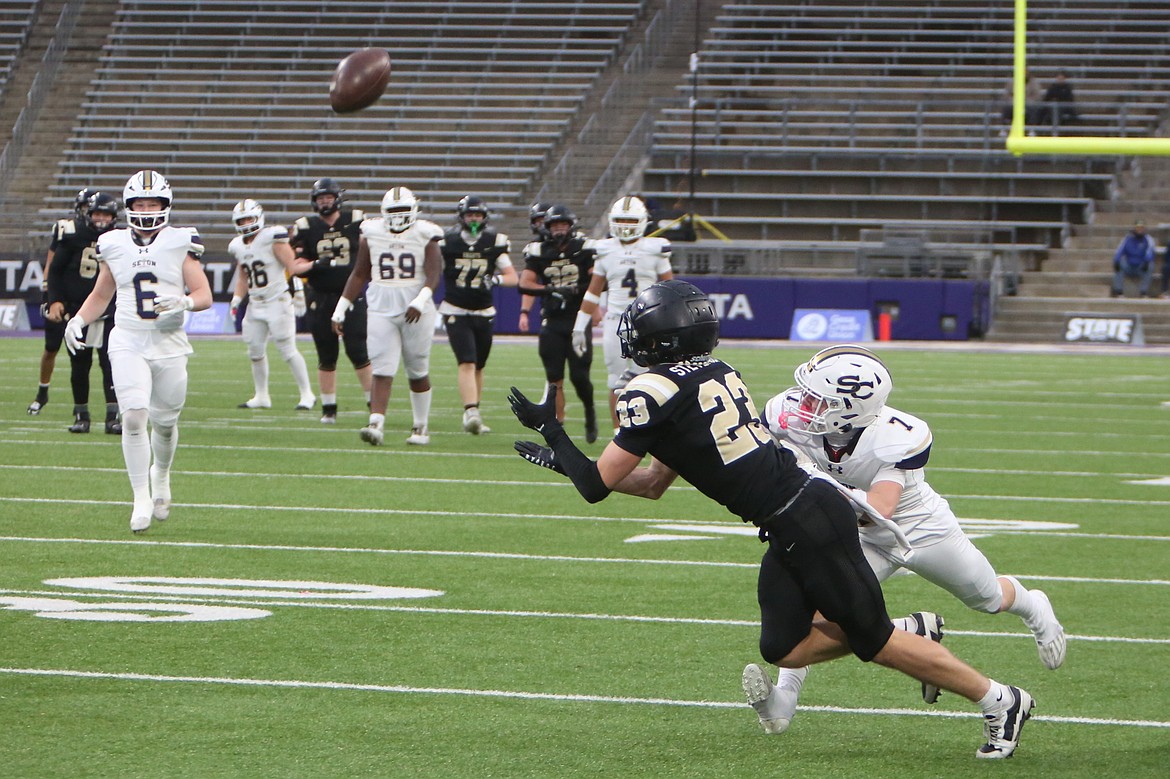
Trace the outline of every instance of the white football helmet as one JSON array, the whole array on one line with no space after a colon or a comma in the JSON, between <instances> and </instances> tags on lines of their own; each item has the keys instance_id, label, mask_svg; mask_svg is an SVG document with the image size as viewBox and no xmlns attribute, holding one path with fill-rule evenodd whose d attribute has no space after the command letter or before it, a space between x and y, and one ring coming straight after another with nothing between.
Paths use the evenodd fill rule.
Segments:
<instances>
[{"instance_id":1,"label":"white football helmet","mask_svg":"<svg viewBox=\"0 0 1170 779\"><path fill-rule=\"evenodd\" d=\"M262 206L255 199L246 199L237 203L233 209L232 217L237 233L243 236L253 235L261 230L264 226L265 218ZM251 218L255 220L247 224L241 224L241 220Z\"/></svg>"},{"instance_id":2,"label":"white football helmet","mask_svg":"<svg viewBox=\"0 0 1170 779\"><path fill-rule=\"evenodd\" d=\"M161 228L168 223L173 199L171 187L163 175L153 170L141 170L133 175L124 186L123 199L127 221L131 227L145 231L153 231ZM156 198L163 201L163 208L159 211L137 211L134 207L134 201L140 198Z\"/></svg>"},{"instance_id":3,"label":"white football helmet","mask_svg":"<svg viewBox=\"0 0 1170 779\"><path fill-rule=\"evenodd\" d=\"M648 223L649 215L646 207L642 200L633 196L627 196L621 198L612 205L609 215L609 225L611 234L616 237L622 242L630 242L635 241L643 237Z\"/></svg>"},{"instance_id":4,"label":"white football helmet","mask_svg":"<svg viewBox=\"0 0 1170 779\"><path fill-rule=\"evenodd\" d=\"M409 188L403 187L394 187L386 192L381 202L381 210L386 226L391 232L400 233L414 225L417 220L419 212L418 200Z\"/></svg>"},{"instance_id":5,"label":"white football helmet","mask_svg":"<svg viewBox=\"0 0 1170 779\"><path fill-rule=\"evenodd\" d=\"M818 352L806 363L799 366L794 373L798 386L786 390L779 421L781 427L796 432L816 435L843 432L865 427L874 421L884 406L892 389L892 379L887 369L877 356L863 347L845 344L829 347Z\"/></svg>"}]
</instances>

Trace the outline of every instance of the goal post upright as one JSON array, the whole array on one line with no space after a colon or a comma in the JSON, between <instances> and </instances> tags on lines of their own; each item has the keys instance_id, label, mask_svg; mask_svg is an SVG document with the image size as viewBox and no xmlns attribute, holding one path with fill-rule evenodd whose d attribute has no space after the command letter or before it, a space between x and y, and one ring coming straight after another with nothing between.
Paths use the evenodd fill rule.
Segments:
<instances>
[{"instance_id":1,"label":"goal post upright","mask_svg":"<svg viewBox=\"0 0 1170 779\"><path fill-rule=\"evenodd\" d=\"M1083 136L1027 136L1025 132L1025 119L1026 97L1025 91L1027 60L1026 54L1027 26L1027 0L1015 0L1012 120L1006 142L1007 150L1018 156L1028 154L1107 156L1170 156L1170 138L1146 137Z\"/></svg>"}]
</instances>

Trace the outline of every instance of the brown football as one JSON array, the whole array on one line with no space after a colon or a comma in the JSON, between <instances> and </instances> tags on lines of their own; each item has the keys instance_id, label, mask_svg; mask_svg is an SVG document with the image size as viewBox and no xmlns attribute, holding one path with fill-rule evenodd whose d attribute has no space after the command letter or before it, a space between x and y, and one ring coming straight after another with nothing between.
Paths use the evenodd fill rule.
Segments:
<instances>
[{"instance_id":1,"label":"brown football","mask_svg":"<svg viewBox=\"0 0 1170 779\"><path fill-rule=\"evenodd\" d=\"M388 85L391 73L391 63L389 53L382 48L364 48L353 52L342 60L337 67L330 85L329 95L332 109L339 114L352 113L368 107L380 98Z\"/></svg>"}]
</instances>

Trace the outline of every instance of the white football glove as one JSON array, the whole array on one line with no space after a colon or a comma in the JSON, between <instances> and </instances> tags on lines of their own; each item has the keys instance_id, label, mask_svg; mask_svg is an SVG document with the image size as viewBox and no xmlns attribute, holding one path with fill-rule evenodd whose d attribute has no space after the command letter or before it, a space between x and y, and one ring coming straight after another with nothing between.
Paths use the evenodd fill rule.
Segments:
<instances>
[{"instance_id":1,"label":"white football glove","mask_svg":"<svg viewBox=\"0 0 1170 779\"><path fill-rule=\"evenodd\" d=\"M305 295L303 291L299 290L292 297L294 316L299 317L305 316L307 312L307 305Z\"/></svg>"},{"instance_id":2,"label":"white football glove","mask_svg":"<svg viewBox=\"0 0 1170 779\"><path fill-rule=\"evenodd\" d=\"M178 312L183 312L192 310L194 306L194 301L190 296L182 295L161 294L156 296L154 300L154 311L160 314L168 314Z\"/></svg>"},{"instance_id":3,"label":"white football glove","mask_svg":"<svg viewBox=\"0 0 1170 779\"><path fill-rule=\"evenodd\" d=\"M231 318L234 320L238 317L238 310L244 299L238 295L234 295L231 300L229 310Z\"/></svg>"},{"instance_id":4,"label":"white football glove","mask_svg":"<svg viewBox=\"0 0 1170 779\"><path fill-rule=\"evenodd\" d=\"M69 319L64 332L64 339L67 349L70 354L75 354L80 350L88 348L88 344L83 340L82 333L86 325L84 321L77 315Z\"/></svg>"},{"instance_id":5,"label":"white football glove","mask_svg":"<svg viewBox=\"0 0 1170 779\"><path fill-rule=\"evenodd\" d=\"M340 297L336 305L331 318L332 323L343 328L347 314L353 307L353 303L344 297Z\"/></svg>"},{"instance_id":6,"label":"white football glove","mask_svg":"<svg viewBox=\"0 0 1170 779\"><path fill-rule=\"evenodd\" d=\"M573 330L571 339L572 347L575 353L579 358L584 356L587 350L588 345L585 331L581 330Z\"/></svg>"}]
</instances>

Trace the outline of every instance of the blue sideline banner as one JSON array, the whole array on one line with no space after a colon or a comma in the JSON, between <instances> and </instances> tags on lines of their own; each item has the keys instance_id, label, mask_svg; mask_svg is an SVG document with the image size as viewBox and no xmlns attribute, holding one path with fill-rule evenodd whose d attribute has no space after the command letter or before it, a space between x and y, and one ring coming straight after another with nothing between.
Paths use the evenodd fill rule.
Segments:
<instances>
[{"instance_id":1,"label":"blue sideline banner","mask_svg":"<svg viewBox=\"0 0 1170 779\"><path fill-rule=\"evenodd\" d=\"M841 343L861 343L873 341L873 327L869 310L815 309L797 309L794 313L789 337L790 341L829 341Z\"/></svg>"}]
</instances>

